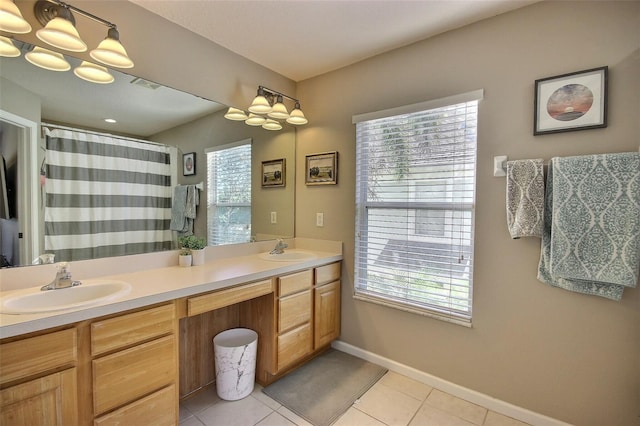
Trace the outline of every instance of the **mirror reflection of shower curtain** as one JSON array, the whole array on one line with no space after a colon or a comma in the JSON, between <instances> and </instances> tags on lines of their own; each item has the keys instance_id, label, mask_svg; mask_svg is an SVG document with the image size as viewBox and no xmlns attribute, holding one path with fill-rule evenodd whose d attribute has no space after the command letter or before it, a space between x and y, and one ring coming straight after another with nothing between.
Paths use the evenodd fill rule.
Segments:
<instances>
[{"instance_id":1,"label":"mirror reflection of shower curtain","mask_svg":"<svg viewBox=\"0 0 640 426\"><path fill-rule=\"evenodd\" d=\"M55 254L56 261L68 261L134 254L171 249L172 237L169 225L171 214L171 171L169 147L161 145L118 138L114 136L61 129L45 129L47 150L45 220L45 252Z\"/></svg>"}]
</instances>

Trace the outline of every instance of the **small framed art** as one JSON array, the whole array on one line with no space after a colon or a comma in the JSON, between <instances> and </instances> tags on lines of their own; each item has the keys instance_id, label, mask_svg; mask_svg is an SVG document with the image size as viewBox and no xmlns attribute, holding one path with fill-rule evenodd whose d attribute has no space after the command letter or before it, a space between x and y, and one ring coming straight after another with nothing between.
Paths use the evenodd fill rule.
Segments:
<instances>
[{"instance_id":1,"label":"small framed art","mask_svg":"<svg viewBox=\"0 0 640 426\"><path fill-rule=\"evenodd\" d=\"M573 131L607 127L607 98L608 66L585 70L537 80L535 82L534 127L534 135Z\"/></svg>"},{"instance_id":2,"label":"small framed art","mask_svg":"<svg viewBox=\"0 0 640 426\"><path fill-rule=\"evenodd\" d=\"M183 176L188 176L197 174L196 173L196 163L195 152L190 152L192 153L183 154Z\"/></svg>"},{"instance_id":3,"label":"small framed art","mask_svg":"<svg viewBox=\"0 0 640 426\"><path fill-rule=\"evenodd\" d=\"M280 159L262 162L262 187L284 187L286 183L286 175L285 158Z\"/></svg>"},{"instance_id":4,"label":"small framed art","mask_svg":"<svg viewBox=\"0 0 640 426\"><path fill-rule=\"evenodd\" d=\"M306 155L306 169L305 184L310 185L337 184L338 160L338 151L330 152L315 154Z\"/></svg>"}]
</instances>

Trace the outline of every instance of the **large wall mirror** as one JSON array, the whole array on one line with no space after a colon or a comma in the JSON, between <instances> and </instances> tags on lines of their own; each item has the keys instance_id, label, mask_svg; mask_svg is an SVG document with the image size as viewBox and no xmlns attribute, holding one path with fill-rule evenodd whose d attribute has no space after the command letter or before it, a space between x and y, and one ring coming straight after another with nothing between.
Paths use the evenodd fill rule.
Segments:
<instances>
[{"instance_id":1,"label":"large wall mirror","mask_svg":"<svg viewBox=\"0 0 640 426\"><path fill-rule=\"evenodd\" d=\"M198 236L207 236L207 167L205 150L247 139L252 142L251 179L251 235L257 239L294 236L295 130L289 126L275 132L224 119L225 105L138 78L134 75L110 70L116 80L109 84L93 84L77 78L72 71L54 72L39 68L25 61L24 52L33 47L27 43L16 43L23 49L23 56L12 58L0 57L0 150L5 163L2 169L2 201L0 205L0 216L6 225L14 226L20 238L17 247L3 246L3 251L11 249L18 260L10 266L33 264L44 252L44 213L46 195L41 184L40 175L46 151L40 126L45 123L155 142L177 148L171 162L176 162L171 183L184 185L204 183L193 231ZM282 159L286 165L285 185L276 187L262 186L262 163ZM183 176L182 154L196 152L196 174ZM116 124L104 122L104 118L115 118ZM68 56L73 69L78 60ZM8 240L10 232L3 231L2 238Z\"/></svg>"}]
</instances>

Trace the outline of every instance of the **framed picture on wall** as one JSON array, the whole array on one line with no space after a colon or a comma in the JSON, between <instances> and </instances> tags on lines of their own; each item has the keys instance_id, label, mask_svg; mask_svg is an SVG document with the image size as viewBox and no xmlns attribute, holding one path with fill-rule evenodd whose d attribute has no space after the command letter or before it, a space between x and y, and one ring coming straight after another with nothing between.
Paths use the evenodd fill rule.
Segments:
<instances>
[{"instance_id":1,"label":"framed picture on wall","mask_svg":"<svg viewBox=\"0 0 640 426\"><path fill-rule=\"evenodd\" d=\"M183 176L188 176L197 174L196 173L196 163L195 152L191 152L183 155Z\"/></svg>"},{"instance_id":2,"label":"framed picture on wall","mask_svg":"<svg viewBox=\"0 0 640 426\"><path fill-rule=\"evenodd\" d=\"M305 168L306 172L305 177L305 185L337 184L338 158L338 151L330 152L315 154L306 155L306 164Z\"/></svg>"},{"instance_id":3,"label":"framed picture on wall","mask_svg":"<svg viewBox=\"0 0 640 426\"><path fill-rule=\"evenodd\" d=\"M591 69L535 80L534 135L573 131L607 127L607 96L608 66Z\"/></svg>"},{"instance_id":4,"label":"framed picture on wall","mask_svg":"<svg viewBox=\"0 0 640 426\"><path fill-rule=\"evenodd\" d=\"M262 187L284 187L286 183L286 175L285 158L280 159L262 162Z\"/></svg>"}]
</instances>

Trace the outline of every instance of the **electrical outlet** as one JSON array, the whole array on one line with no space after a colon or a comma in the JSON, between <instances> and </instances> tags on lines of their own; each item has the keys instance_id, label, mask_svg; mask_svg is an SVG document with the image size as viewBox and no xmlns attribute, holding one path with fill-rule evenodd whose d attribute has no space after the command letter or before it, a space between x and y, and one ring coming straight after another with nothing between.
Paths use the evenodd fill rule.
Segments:
<instances>
[{"instance_id":1,"label":"electrical outlet","mask_svg":"<svg viewBox=\"0 0 640 426\"><path fill-rule=\"evenodd\" d=\"M270 218L271 224L276 224L277 222L277 213L274 211L270 213Z\"/></svg>"},{"instance_id":2,"label":"electrical outlet","mask_svg":"<svg viewBox=\"0 0 640 426\"><path fill-rule=\"evenodd\" d=\"M324 214L322 213L316 213L316 226L319 227L323 227L324 225Z\"/></svg>"}]
</instances>

